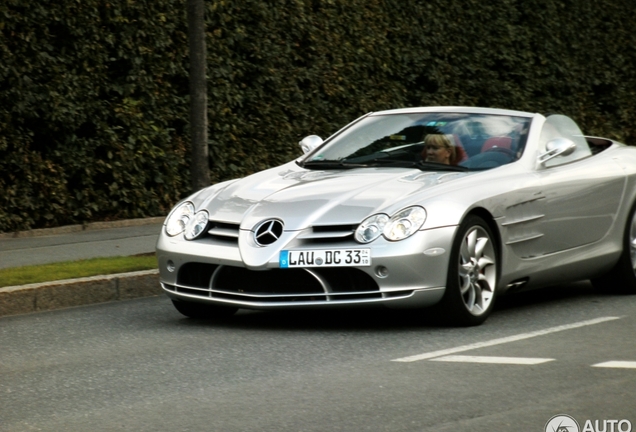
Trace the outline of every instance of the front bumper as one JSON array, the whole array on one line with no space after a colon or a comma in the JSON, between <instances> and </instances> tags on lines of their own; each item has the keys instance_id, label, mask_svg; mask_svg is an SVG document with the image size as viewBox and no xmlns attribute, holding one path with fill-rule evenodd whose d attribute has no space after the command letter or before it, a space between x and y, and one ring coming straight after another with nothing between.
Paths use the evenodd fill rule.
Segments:
<instances>
[{"instance_id":1,"label":"front bumper","mask_svg":"<svg viewBox=\"0 0 636 432\"><path fill-rule=\"evenodd\" d=\"M194 241L186 241L183 236L169 237L162 231L157 244L161 286L171 299L208 303L251 309L309 308L379 305L395 308L422 307L434 304L443 297L452 242L457 226L452 226L420 231L406 240L393 243L381 238L365 246L371 249L372 266L366 267L323 267L280 269L278 257L281 249L306 249L308 245L299 240L301 231L286 233L278 248L273 246L258 248L249 242L251 231L241 231L237 242L204 237ZM310 246L316 249L358 248L362 246L352 240L325 241Z\"/></svg>"}]
</instances>

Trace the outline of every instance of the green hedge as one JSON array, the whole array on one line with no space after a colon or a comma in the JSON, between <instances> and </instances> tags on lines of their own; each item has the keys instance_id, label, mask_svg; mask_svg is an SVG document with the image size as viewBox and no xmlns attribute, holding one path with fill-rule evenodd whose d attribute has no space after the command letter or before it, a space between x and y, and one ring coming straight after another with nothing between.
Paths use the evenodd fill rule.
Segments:
<instances>
[{"instance_id":1,"label":"green hedge","mask_svg":"<svg viewBox=\"0 0 636 432\"><path fill-rule=\"evenodd\" d=\"M240 176L286 161L300 154L296 143L304 136L315 133L326 136L360 115L372 110L421 105L469 105L564 113L576 119L588 134L612 137L636 145L636 130L632 117L636 111L636 36L631 23L636 7L632 0L591 1L587 0L502 0L487 4L480 0L207 0L208 68L211 171L213 182ZM187 46L185 0L39 0L29 3L7 0L0 4L0 200L0 232L88 221L163 215L175 201L189 193L188 149Z\"/></svg>"},{"instance_id":2,"label":"green hedge","mask_svg":"<svg viewBox=\"0 0 636 432\"><path fill-rule=\"evenodd\" d=\"M111 1L38 0L33 2L4 0L0 6L0 52L3 60L0 66L0 231L109 219L150 216L165 212L169 204L181 196L187 183L186 140L184 130L187 113L186 28L182 1Z\"/></svg>"}]
</instances>

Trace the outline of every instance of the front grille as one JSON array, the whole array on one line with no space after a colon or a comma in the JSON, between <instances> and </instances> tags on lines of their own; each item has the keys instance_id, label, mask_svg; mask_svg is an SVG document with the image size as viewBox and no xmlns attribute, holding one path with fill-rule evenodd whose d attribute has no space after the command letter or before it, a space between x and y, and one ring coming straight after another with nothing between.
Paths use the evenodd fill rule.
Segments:
<instances>
[{"instance_id":1,"label":"front grille","mask_svg":"<svg viewBox=\"0 0 636 432\"><path fill-rule=\"evenodd\" d=\"M314 226L302 231L296 238L291 246L295 247L328 245L331 244L340 244L354 241L353 236L357 225L346 224L344 225L332 225ZM240 224L214 221L209 222L206 235L202 237L221 245L238 245L239 234L240 230Z\"/></svg>"},{"instance_id":2,"label":"front grille","mask_svg":"<svg viewBox=\"0 0 636 432\"><path fill-rule=\"evenodd\" d=\"M262 271L255 271L243 268L200 263L186 263L179 271L176 285L171 286L163 285L167 290L191 296L256 304L316 302L352 301L382 299L383 296L373 278L362 271L354 268L273 269Z\"/></svg>"},{"instance_id":3,"label":"front grille","mask_svg":"<svg viewBox=\"0 0 636 432\"><path fill-rule=\"evenodd\" d=\"M351 234L356 230L357 225L345 224L347 225L337 225L315 226L312 227L312 232L317 235L318 234L324 234L324 233L341 235L338 233L342 233L342 235L346 235Z\"/></svg>"},{"instance_id":4,"label":"front grille","mask_svg":"<svg viewBox=\"0 0 636 432\"><path fill-rule=\"evenodd\" d=\"M225 243L238 244L239 232L239 224L221 222L217 221L210 221L208 226L207 237L216 241L220 243Z\"/></svg>"},{"instance_id":5,"label":"front grille","mask_svg":"<svg viewBox=\"0 0 636 432\"><path fill-rule=\"evenodd\" d=\"M357 225L330 225L326 226L314 226L297 236L297 239L300 243L296 246L308 245L312 245L314 246L324 244L344 243L353 241L353 236Z\"/></svg>"}]
</instances>

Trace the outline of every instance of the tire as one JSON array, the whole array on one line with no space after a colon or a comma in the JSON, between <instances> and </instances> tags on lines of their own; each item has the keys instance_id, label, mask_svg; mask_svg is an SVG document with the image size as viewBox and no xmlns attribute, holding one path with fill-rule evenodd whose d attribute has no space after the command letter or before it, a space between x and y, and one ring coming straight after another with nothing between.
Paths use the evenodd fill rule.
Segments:
<instances>
[{"instance_id":1,"label":"tire","mask_svg":"<svg viewBox=\"0 0 636 432\"><path fill-rule=\"evenodd\" d=\"M636 294L636 203L631 209L629 218L623 234L623 251L616 265L608 272L601 277L592 279L592 283L595 289L601 292L617 294Z\"/></svg>"},{"instance_id":2,"label":"tire","mask_svg":"<svg viewBox=\"0 0 636 432\"><path fill-rule=\"evenodd\" d=\"M483 219L475 215L469 215L460 225L454 240L451 252L445 293L439 305L439 316L443 321L453 325L466 326L473 326L482 324L488 317L493 309L495 301L498 276L498 249L491 230Z\"/></svg>"},{"instance_id":3,"label":"tire","mask_svg":"<svg viewBox=\"0 0 636 432\"><path fill-rule=\"evenodd\" d=\"M172 302L177 311L187 317L197 319L220 320L234 315L238 309L234 307L227 307L201 303L182 301L176 300L172 300Z\"/></svg>"}]
</instances>

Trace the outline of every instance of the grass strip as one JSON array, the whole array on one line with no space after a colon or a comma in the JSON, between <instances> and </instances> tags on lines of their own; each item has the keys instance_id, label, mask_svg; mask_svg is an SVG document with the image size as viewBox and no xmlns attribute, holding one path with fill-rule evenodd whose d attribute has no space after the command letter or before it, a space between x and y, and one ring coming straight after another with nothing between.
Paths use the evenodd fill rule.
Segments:
<instances>
[{"instance_id":1,"label":"grass strip","mask_svg":"<svg viewBox=\"0 0 636 432\"><path fill-rule=\"evenodd\" d=\"M98 258L49 264L28 266L4 269L0 269L0 287L13 286L93 276L113 274L153 269L157 269L157 260L154 254L143 254L145 255L111 257L107 258Z\"/></svg>"}]
</instances>

